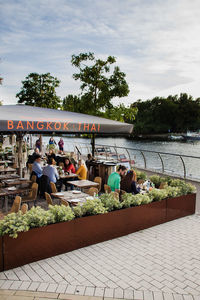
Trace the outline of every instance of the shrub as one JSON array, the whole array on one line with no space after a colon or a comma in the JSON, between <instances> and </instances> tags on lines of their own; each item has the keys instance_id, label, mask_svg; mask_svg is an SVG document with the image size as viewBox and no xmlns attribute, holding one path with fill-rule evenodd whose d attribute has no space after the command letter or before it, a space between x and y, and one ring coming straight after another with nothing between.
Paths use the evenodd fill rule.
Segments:
<instances>
[{"instance_id":1,"label":"shrub","mask_svg":"<svg viewBox=\"0 0 200 300\"><path fill-rule=\"evenodd\" d=\"M55 223L67 221L70 221L74 219L75 217L75 216L72 210L68 205L68 207L64 205L54 205L56 206L49 205L49 211L52 215L54 219Z\"/></svg>"},{"instance_id":2,"label":"shrub","mask_svg":"<svg viewBox=\"0 0 200 300\"><path fill-rule=\"evenodd\" d=\"M167 198L168 194L166 190L167 189L155 189L157 188L153 189L149 192L149 196L152 200L153 201L160 201L166 198Z\"/></svg>"},{"instance_id":3,"label":"shrub","mask_svg":"<svg viewBox=\"0 0 200 300\"><path fill-rule=\"evenodd\" d=\"M38 206L39 207L33 207L23 216L26 218L27 224L30 228L41 227L45 226L49 224L57 222L56 221L55 217L48 209L47 211Z\"/></svg>"},{"instance_id":4,"label":"shrub","mask_svg":"<svg viewBox=\"0 0 200 300\"><path fill-rule=\"evenodd\" d=\"M12 213L5 216L3 220L0 221L0 236L7 234L11 237L13 238L17 238L19 232L21 232L28 231L30 228L27 223L27 221L24 214L23 216L20 211L19 213Z\"/></svg>"},{"instance_id":5,"label":"shrub","mask_svg":"<svg viewBox=\"0 0 200 300\"><path fill-rule=\"evenodd\" d=\"M191 184L179 179L173 179L170 184L170 186L174 187L178 187L179 189L179 194L177 195L184 195L192 193L195 193L196 192L196 188Z\"/></svg>"},{"instance_id":6,"label":"shrub","mask_svg":"<svg viewBox=\"0 0 200 300\"><path fill-rule=\"evenodd\" d=\"M105 208L109 211L116 210L116 209L120 209L122 205L121 204L119 200L120 199L116 199L113 194L112 194L104 193L106 194L102 194L99 198L103 204Z\"/></svg>"},{"instance_id":7,"label":"shrub","mask_svg":"<svg viewBox=\"0 0 200 300\"><path fill-rule=\"evenodd\" d=\"M136 169L134 169L135 172L137 176L137 181L140 180L140 179L145 181L146 179L147 181L147 174L144 172L140 171Z\"/></svg>"},{"instance_id":8,"label":"shrub","mask_svg":"<svg viewBox=\"0 0 200 300\"><path fill-rule=\"evenodd\" d=\"M177 197L180 193L180 189L177 187L176 187L169 186L165 188L166 193L167 191L167 196L168 198L172 198Z\"/></svg>"},{"instance_id":9,"label":"shrub","mask_svg":"<svg viewBox=\"0 0 200 300\"><path fill-rule=\"evenodd\" d=\"M104 206L100 199L96 198L94 199L86 199L86 203L85 201L82 205L78 204L74 209L74 212L75 216L79 217L92 215L103 214L107 212L107 210Z\"/></svg>"},{"instance_id":10,"label":"shrub","mask_svg":"<svg viewBox=\"0 0 200 300\"><path fill-rule=\"evenodd\" d=\"M127 194L122 195L123 202L121 203L122 207L127 208L133 206L138 206L138 205L150 203L152 201L150 197L149 198L149 194L138 194L134 195L130 193L125 193Z\"/></svg>"}]
</instances>

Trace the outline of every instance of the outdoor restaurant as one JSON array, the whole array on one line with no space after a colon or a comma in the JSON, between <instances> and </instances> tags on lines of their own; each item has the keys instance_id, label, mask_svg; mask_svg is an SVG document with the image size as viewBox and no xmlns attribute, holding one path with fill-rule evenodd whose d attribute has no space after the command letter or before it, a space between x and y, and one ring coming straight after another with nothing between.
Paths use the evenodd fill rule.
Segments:
<instances>
[{"instance_id":1,"label":"outdoor restaurant","mask_svg":"<svg viewBox=\"0 0 200 300\"><path fill-rule=\"evenodd\" d=\"M117 237L172 220L195 212L196 193L193 186L181 180L155 175L148 177L143 171L135 169L130 160L129 167L113 160L95 158L95 136L99 134L104 135L129 135L133 129L132 125L87 115L57 110L19 105L1 106L0 115L0 131L2 136L10 138L10 146L2 145L0 151L0 189L1 211L0 232L0 271L5 270L44 258ZM91 135L92 152L83 157L79 152L66 152L63 148L62 134L67 132L73 134L87 133ZM42 134L53 136L55 132L59 135L59 149L55 149L55 142L53 137L49 139L49 146L43 152L42 141ZM27 152L27 141L23 138L32 134L41 134L33 148Z\"/></svg>"}]
</instances>

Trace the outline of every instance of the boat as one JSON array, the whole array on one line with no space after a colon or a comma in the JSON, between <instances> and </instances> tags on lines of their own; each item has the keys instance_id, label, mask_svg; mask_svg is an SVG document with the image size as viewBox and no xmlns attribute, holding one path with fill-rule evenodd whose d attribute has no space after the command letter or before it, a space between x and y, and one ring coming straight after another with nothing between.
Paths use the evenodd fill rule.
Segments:
<instances>
[{"instance_id":1,"label":"boat","mask_svg":"<svg viewBox=\"0 0 200 300\"><path fill-rule=\"evenodd\" d=\"M182 135L185 140L200 140L200 133L198 132L188 132L184 135Z\"/></svg>"}]
</instances>

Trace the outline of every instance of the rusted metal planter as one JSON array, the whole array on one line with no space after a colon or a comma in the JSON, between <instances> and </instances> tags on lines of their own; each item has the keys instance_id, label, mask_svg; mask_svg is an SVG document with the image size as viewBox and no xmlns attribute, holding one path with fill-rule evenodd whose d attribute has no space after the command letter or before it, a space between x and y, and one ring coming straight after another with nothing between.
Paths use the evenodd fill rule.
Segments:
<instances>
[{"instance_id":1,"label":"rusted metal planter","mask_svg":"<svg viewBox=\"0 0 200 300\"><path fill-rule=\"evenodd\" d=\"M65 222L49 225L45 227L31 229L27 232L20 233L17 239L10 238L9 236L3 236L0 240L0 271L6 270L39 260L77 249L86 246L118 237L157 225L177 218L195 213L195 208L196 194L192 194L171 199L162 200L162 201L125 209L117 210L106 214L86 217L76 219L69 222Z\"/></svg>"}]
</instances>

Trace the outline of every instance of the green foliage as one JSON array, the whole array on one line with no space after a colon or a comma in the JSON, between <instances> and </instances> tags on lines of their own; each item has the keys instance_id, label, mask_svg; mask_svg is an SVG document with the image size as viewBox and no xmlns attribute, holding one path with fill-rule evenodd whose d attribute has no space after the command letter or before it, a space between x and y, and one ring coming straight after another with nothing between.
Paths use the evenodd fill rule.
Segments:
<instances>
[{"instance_id":1,"label":"green foliage","mask_svg":"<svg viewBox=\"0 0 200 300\"><path fill-rule=\"evenodd\" d=\"M110 212L110 211L120 209L122 206L119 200L114 197L114 194L110 193L111 194L106 193L104 194L102 194L99 198L103 204L106 209Z\"/></svg>"},{"instance_id":2,"label":"green foliage","mask_svg":"<svg viewBox=\"0 0 200 300\"><path fill-rule=\"evenodd\" d=\"M177 95L173 96L169 96L166 98L160 97L156 97L151 100L143 101L139 100L130 106L137 108L138 112L134 121L134 134L155 134L173 132L184 132L188 130L194 131L200 129L200 100L199 98L195 100L190 96L186 94L180 94L180 96Z\"/></svg>"},{"instance_id":3,"label":"green foliage","mask_svg":"<svg viewBox=\"0 0 200 300\"><path fill-rule=\"evenodd\" d=\"M97 198L93 199L89 199L89 198L85 200L87 201L83 203L81 207L80 204L75 207L74 208L74 213L76 217L79 217L92 215L103 214L107 212L107 210L103 205L103 204L100 199Z\"/></svg>"},{"instance_id":4,"label":"green foliage","mask_svg":"<svg viewBox=\"0 0 200 300\"><path fill-rule=\"evenodd\" d=\"M35 207L32 207L24 216L24 217L26 220L27 224L30 228L41 227L45 226L49 224L57 222L56 221L55 216L52 214L50 210L47 210L47 211L43 209L39 206Z\"/></svg>"},{"instance_id":5,"label":"green foliage","mask_svg":"<svg viewBox=\"0 0 200 300\"><path fill-rule=\"evenodd\" d=\"M134 169L135 172L137 176L137 181L140 180L140 179L145 181L146 179L147 181L147 174L144 172L140 171L136 169Z\"/></svg>"},{"instance_id":6,"label":"green foliage","mask_svg":"<svg viewBox=\"0 0 200 300\"><path fill-rule=\"evenodd\" d=\"M134 206L137 206L143 204L147 204L151 202L152 201L148 194L138 194L134 195L130 193L125 193L127 194L122 195L122 204L121 202L122 207L126 208Z\"/></svg>"},{"instance_id":7,"label":"green foliage","mask_svg":"<svg viewBox=\"0 0 200 300\"><path fill-rule=\"evenodd\" d=\"M30 228L28 224L27 225L27 221L21 213L21 212L17 213L12 213L5 216L3 220L0 221L0 236L7 234L11 237L13 238L17 238L19 232L21 232L28 231Z\"/></svg>"},{"instance_id":8,"label":"green foliage","mask_svg":"<svg viewBox=\"0 0 200 300\"><path fill-rule=\"evenodd\" d=\"M60 82L57 78L52 76L48 73L44 74L31 73L26 77L25 81L22 81L22 86L21 91L15 97L19 98L18 103L23 103L26 105L57 109L60 107L61 101L60 99L56 94L55 88L59 87Z\"/></svg>"},{"instance_id":9,"label":"green foliage","mask_svg":"<svg viewBox=\"0 0 200 300\"><path fill-rule=\"evenodd\" d=\"M167 186L165 189L166 193L167 191L167 196L168 198L172 198L176 197L180 194L180 190L179 187Z\"/></svg>"},{"instance_id":10,"label":"green foliage","mask_svg":"<svg viewBox=\"0 0 200 300\"><path fill-rule=\"evenodd\" d=\"M153 200L151 201L160 201L167 198L168 194L166 190L164 189L157 189L156 188L152 189L149 193L149 197Z\"/></svg>"},{"instance_id":11,"label":"green foliage","mask_svg":"<svg viewBox=\"0 0 200 300\"><path fill-rule=\"evenodd\" d=\"M134 123L133 122L135 118L136 113L137 115L137 108L133 107L125 107L125 105L123 104L121 104L117 106L113 106L110 108L106 109L104 117L122 122L130 123Z\"/></svg>"},{"instance_id":12,"label":"green foliage","mask_svg":"<svg viewBox=\"0 0 200 300\"><path fill-rule=\"evenodd\" d=\"M125 79L126 76L125 73L121 72L118 66L115 66L111 71L111 67L116 61L115 57L109 55L106 60L103 60L95 58L94 53L81 53L78 55L72 55L71 63L75 67L79 69L78 73L73 73L73 79L81 81L80 91L81 89L81 94L78 98L78 96L69 95L64 99L63 108L74 111L78 111L84 113L96 115L100 114L101 110L112 107L111 100L115 97L123 97L128 95L129 91L128 85Z\"/></svg>"},{"instance_id":13,"label":"green foliage","mask_svg":"<svg viewBox=\"0 0 200 300\"><path fill-rule=\"evenodd\" d=\"M196 188L191 184L179 179L173 179L170 184L170 186L174 187L178 187L179 189L179 195L184 195L192 193L195 193L196 192Z\"/></svg>"},{"instance_id":14,"label":"green foliage","mask_svg":"<svg viewBox=\"0 0 200 300\"><path fill-rule=\"evenodd\" d=\"M68 205L68 207L64 205L54 205L56 206L49 205L49 213L51 213L54 218L55 222L56 223L61 222L74 220L75 216L72 210Z\"/></svg>"}]
</instances>

